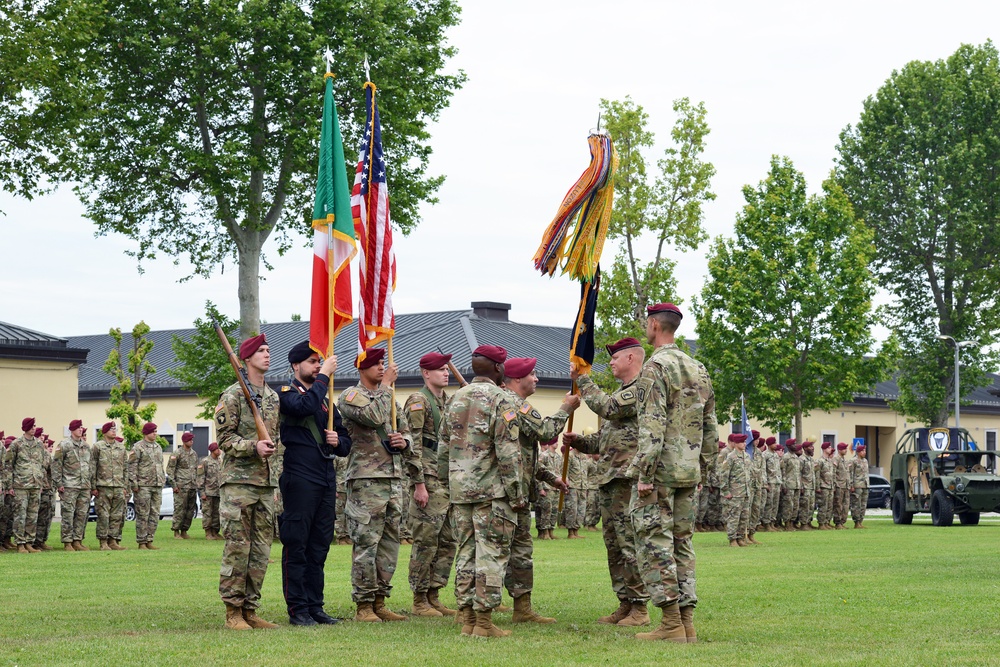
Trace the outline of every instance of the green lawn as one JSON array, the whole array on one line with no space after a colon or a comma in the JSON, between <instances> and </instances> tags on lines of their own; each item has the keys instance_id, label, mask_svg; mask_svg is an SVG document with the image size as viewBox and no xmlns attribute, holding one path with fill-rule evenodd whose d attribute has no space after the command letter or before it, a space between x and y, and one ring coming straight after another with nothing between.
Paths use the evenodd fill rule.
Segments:
<instances>
[{"instance_id":1,"label":"green lawn","mask_svg":"<svg viewBox=\"0 0 1000 667\"><path fill-rule=\"evenodd\" d=\"M762 546L732 550L721 533L695 535L700 603L695 618L701 641L697 646L634 641L635 630L597 625L593 620L617 606L610 589L600 533L586 532L587 540L536 543L536 608L560 620L553 626L514 626L511 639L483 640L461 637L456 625L441 619L411 619L408 623L301 628L288 627L281 595L280 544L271 551L276 561L266 579L262 615L283 625L277 631L223 632L224 609L217 595L220 542L204 542L198 522L191 534L200 538L183 542L170 539L169 521L161 522L157 553L135 550L133 522L126 525L126 552L0 554L0 664L207 665L504 665L621 664L786 665L1000 665L1000 554L1000 524L985 519L979 527L895 526L888 520L871 518L864 530L761 534ZM333 546L328 564L327 609L332 615L351 616L348 546ZM405 579L409 547L402 547L391 607L407 610L411 601ZM93 524L88 525L87 545L96 549ZM511 629L508 615L498 615L498 624ZM453 607L450 591L441 598Z\"/></svg>"}]
</instances>

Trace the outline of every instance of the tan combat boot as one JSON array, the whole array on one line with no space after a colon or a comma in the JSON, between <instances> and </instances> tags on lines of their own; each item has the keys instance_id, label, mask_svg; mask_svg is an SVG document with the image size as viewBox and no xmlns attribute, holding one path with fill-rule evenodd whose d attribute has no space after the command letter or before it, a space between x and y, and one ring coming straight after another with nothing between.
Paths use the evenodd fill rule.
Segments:
<instances>
[{"instance_id":1,"label":"tan combat boot","mask_svg":"<svg viewBox=\"0 0 1000 667\"><path fill-rule=\"evenodd\" d=\"M376 594L373 606L374 613L383 621L408 621L407 617L392 612L384 603L385 597Z\"/></svg>"},{"instance_id":2,"label":"tan combat boot","mask_svg":"<svg viewBox=\"0 0 1000 667\"><path fill-rule=\"evenodd\" d=\"M112 550L108 543L108 539L100 539L99 541L100 547L100 551L108 551Z\"/></svg>"},{"instance_id":3,"label":"tan combat boot","mask_svg":"<svg viewBox=\"0 0 1000 667\"><path fill-rule=\"evenodd\" d=\"M661 623L654 631L647 633L640 633L636 635L636 639L645 640L666 640L678 643L687 643L687 639L677 602L673 602L663 607L663 614Z\"/></svg>"},{"instance_id":4,"label":"tan combat boot","mask_svg":"<svg viewBox=\"0 0 1000 667\"><path fill-rule=\"evenodd\" d=\"M494 637L499 638L510 636L511 632L499 628L492 623L492 611L482 611L484 612L475 611L476 622L472 633L474 637L490 638Z\"/></svg>"},{"instance_id":5,"label":"tan combat boot","mask_svg":"<svg viewBox=\"0 0 1000 667\"><path fill-rule=\"evenodd\" d=\"M148 550L148 545L145 543L140 543L138 546L138 550Z\"/></svg>"},{"instance_id":6,"label":"tan combat boot","mask_svg":"<svg viewBox=\"0 0 1000 667\"><path fill-rule=\"evenodd\" d=\"M560 539L553 533L554 529L548 529L547 533L548 535L548 539L553 540Z\"/></svg>"},{"instance_id":7,"label":"tan combat boot","mask_svg":"<svg viewBox=\"0 0 1000 667\"><path fill-rule=\"evenodd\" d=\"M743 547L744 547L748 546L748 542L745 539L741 538L737 540L737 542L738 546Z\"/></svg>"},{"instance_id":8,"label":"tan combat boot","mask_svg":"<svg viewBox=\"0 0 1000 667\"><path fill-rule=\"evenodd\" d=\"M601 617L596 621L600 624L616 624L625 618L630 612L632 608L632 604L626 600L621 600L618 608L609 615Z\"/></svg>"},{"instance_id":9,"label":"tan combat boot","mask_svg":"<svg viewBox=\"0 0 1000 667\"><path fill-rule=\"evenodd\" d=\"M471 605L467 607L459 609L456 617L462 625L461 630L461 634L467 636L472 636L476 623L476 613Z\"/></svg>"},{"instance_id":10,"label":"tan combat boot","mask_svg":"<svg viewBox=\"0 0 1000 667\"><path fill-rule=\"evenodd\" d=\"M181 531L180 534L181 539L190 539L190 538L186 530L185 531Z\"/></svg>"},{"instance_id":11,"label":"tan combat boot","mask_svg":"<svg viewBox=\"0 0 1000 667\"><path fill-rule=\"evenodd\" d=\"M865 527L863 524L863 518L861 521L855 522L855 528L858 529L865 529Z\"/></svg>"},{"instance_id":12,"label":"tan combat boot","mask_svg":"<svg viewBox=\"0 0 1000 667\"><path fill-rule=\"evenodd\" d=\"M120 544L120 540L108 540L108 544L112 551L113 550L118 551L123 550L127 549Z\"/></svg>"},{"instance_id":13,"label":"tan combat boot","mask_svg":"<svg viewBox=\"0 0 1000 667\"><path fill-rule=\"evenodd\" d=\"M617 623L617 625L627 627L638 627L650 625L650 619L646 604L645 602L639 603L633 602L630 611L627 616Z\"/></svg>"},{"instance_id":14,"label":"tan combat boot","mask_svg":"<svg viewBox=\"0 0 1000 667\"><path fill-rule=\"evenodd\" d=\"M755 539L755 533L750 532L752 533L748 533L747 537L747 541L751 544L757 545L761 544Z\"/></svg>"},{"instance_id":15,"label":"tan combat boot","mask_svg":"<svg viewBox=\"0 0 1000 667\"><path fill-rule=\"evenodd\" d=\"M694 606L686 606L680 608L680 614L683 627L684 627L687 643L697 643L697 635L693 623Z\"/></svg>"},{"instance_id":16,"label":"tan combat boot","mask_svg":"<svg viewBox=\"0 0 1000 667\"><path fill-rule=\"evenodd\" d=\"M226 606L226 620L224 626L225 629L236 630L250 630L251 626L247 624L243 617L241 608L227 603Z\"/></svg>"},{"instance_id":17,"label":"tan combat boot","mask_svg":"<svg viewBox=\"0 0 1000 667\"><path fill-rule=\"evenodd\" d=\"M149 541L151 542L146 543L146 548L149 550L158 550L161 548L154 546L153 541Z\"/></svg>"},{"instance_id":18,"label":"tan combat boot","mask_svg":"<svg viewBox=\"0 0 1000 667\"><path fill-rule=\"evenodd\" d=\"M732 547L738 547L740 546L737 539L732 539L730 540L729 541L729 546Z\"/></svg>"},{"instance_id":19,"label":"tan combat boot","mask_svg":"<svg viewBox=\"0 0 1000 667\"><path fill-rule=\"evenodd\" d=\"M25 546L28 552L31 553L39 553L41 550L37 548L32 544L30 543L26 543Z\"/></svg>"},{"instance_id":20,"label":"tan combat boot","mask_svg":"<svg viewBox=\"0 0 1000 667\"><path fill-rule=\"evenodd\" d=\"M175 530L174 529L173 534L174 539L181 539L179 530Z\"/></svg>"},{"instance_id":21,"label":"tan combat boot","mask_svg":"<svg viewBox=\"0 0 1000 667\"><path fill-rule=\"evenodd\" d=\"M845 525L843 524L836 524L834 528L836 530L841 530L846 529Z\"/></svg>"},{"instance_id":22,"label":"tan combat boot","mask_svg":"<svg viewBox=\"0 0 1000 667\"><path fill-rule=\"evenodd\" d=\"M427 600L430 606L437 611L443 616L456 616L458 612L445 606L439 599L439 593L440 589L436 588L430 588L427 593Z\"/></svg>"},{"instance_id":23,"label":"tan combat boot","mask_svg":"<svg viewBox=\"0 0 1000 667\"><path fill-rule=\"evenodd\" d=\"M20 553L25 554L30 553L27 548L25 544L19 544L17 547L17 553Z\"/></svg>"},{"instance_id":24,"label":"tan combat boot","mask_svg":"<svg viewBox=\"0 0 1000 667\"><path fill-rule=\"evenodd\" d=\"M354 620L361 622L368 622L379 623L383 621L374 612L372 602L359 602L357 606L357 611Z\"/></svg>"},{"instance_id":25,"label":"tan combat boot","mask_svg":"<svg viewBox=\"0 0 1000 667\"><path fill-rule=\"evenodd\" d=\"M514 612L512 618L512 623L535 623L544 624L555 623L557 619L550 617L545 617L538 614L532 609L531 602L531 595L530 592L514 598Z\"/></svg>"},{"instance_id":26,"label":"tan combat boot","mask_svg":"<svg viewBox=\"0 0 1000 667\"><path fill-rule=\"evenodd\" d=\"M426 592L414 592L413 597L412 614L416 616L427 617L443 617L443 614L432 607L428 601Z\"/></svg>"},{"instance_id":27,"label":"tan combat boot","mask_svg":"<svg viewBox=\"0 0 1000 667\"><path fill-rule=\"evenodd\" d=\"M499 613L508 613L512 611L511 607L505 605L501 602L499 606L492 611Z\"/></svg>"},{"instance_id":28,"label":"tan combat boot","mask_svg":"<svg viewBox=\"0 0 1000 667\"><path fill-rule=\"evenodd\" d=\"M73 542L73 545L76 551L89 551L90 549L81 543L80 539Z\"/></svg>"},{"instance_id":29,"label":"tan combat boot","mask_svg":"<svg viewBox=\"0 0 1000 667\"><path fill-rule=\"evenodd\" d=\"M41 551L52 551L53 549L51 546L45 543L35 543L35 548Z\"/></svg>"},{"instance_id":30,"label":"tan combat boot","mask_svg":"<svg viewBox=\"0 0 1000 667\"><path fill-rule=\"evenodd\" d=\"M273 629L278 627L277 624L269 622L257 615L255 609L243 607L242 614L244 620L249 627L256 629Z\"/></svg>"}]
</instances>

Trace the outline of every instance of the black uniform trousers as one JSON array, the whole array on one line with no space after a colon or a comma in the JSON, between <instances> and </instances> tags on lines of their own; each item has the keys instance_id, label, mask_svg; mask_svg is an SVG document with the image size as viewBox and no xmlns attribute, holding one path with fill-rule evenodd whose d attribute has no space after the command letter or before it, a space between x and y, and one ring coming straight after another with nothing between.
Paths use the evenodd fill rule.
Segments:
<instances>
[{"instance_id":1,"label":"black uniform trousers","mask_svg":"<svg viewBox=\"0 0 1000 667\"><path fill-rule=\"evenodd\" d=\"M278 518L281 541L283 545L282 562L282 574L283 590L289 616L304 612L315 612L321 610L324 604L324 565L334 536L336 496L336 484L320 485L289 474L286 469L278 480L283 502L283 512Z\"/></svg>"}]
</instances>

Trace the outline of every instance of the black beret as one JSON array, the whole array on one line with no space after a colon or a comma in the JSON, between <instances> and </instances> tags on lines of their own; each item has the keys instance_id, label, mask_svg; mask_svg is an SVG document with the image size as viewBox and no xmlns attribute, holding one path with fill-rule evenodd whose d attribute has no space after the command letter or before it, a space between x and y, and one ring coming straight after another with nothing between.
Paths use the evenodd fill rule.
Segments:
<instances>
[{"instance_id":1,"label":"black beret","mask_svg":"<svg viewBox=\"0 0 1000 667\"><path fill-rule=\"evenodd\" d=\"M289 363L299 363L307 359L316 353L310 346L309 341L305 340L291 348L288 354Z\"/></svg>"}]
</instances>

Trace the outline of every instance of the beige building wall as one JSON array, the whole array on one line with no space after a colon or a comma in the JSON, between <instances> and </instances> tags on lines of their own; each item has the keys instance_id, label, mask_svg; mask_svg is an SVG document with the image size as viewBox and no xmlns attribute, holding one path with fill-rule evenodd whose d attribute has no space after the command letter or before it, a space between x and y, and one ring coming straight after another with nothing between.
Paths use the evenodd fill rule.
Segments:
<instances>
[{"instance_id":1,"label":"beige building wall","mask_svg":"<svg viewBox=\"0 0 1000 667\"><path fill-rule=\"evenodd\" d=\"M69 422L77 416L78 405L78 365L70 362L6 359L0 359L0 429L8 435L21 436L20 423L26 417L34 417L37 423L53 440L60 441L66 433Z\"/></svg>"}]
</instances>

